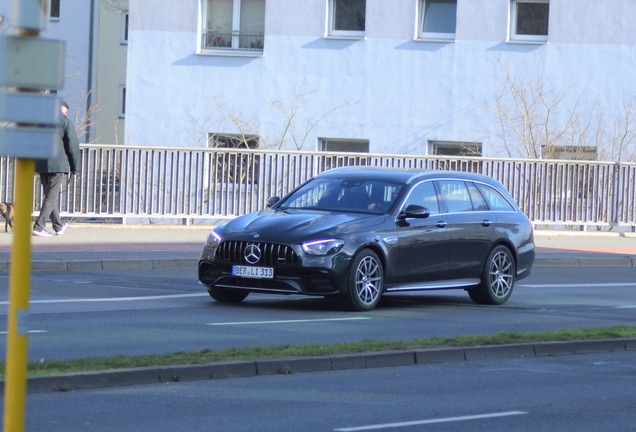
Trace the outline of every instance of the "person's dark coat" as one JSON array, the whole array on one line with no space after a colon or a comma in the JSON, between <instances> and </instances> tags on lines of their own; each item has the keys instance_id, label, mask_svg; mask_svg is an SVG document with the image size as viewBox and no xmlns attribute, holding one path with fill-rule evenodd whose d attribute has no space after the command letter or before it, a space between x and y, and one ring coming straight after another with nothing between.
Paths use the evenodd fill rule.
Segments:
<instances>
[{"instance_id":1,"label":"person's dark coat","mask_svg":"<svg viewBox=\"0 0 636 432\"><path fill-rule=\"evenodd\" d=\"M80 154L79 141L73 123L64 115L62 119L56 127L57 132L56 137L57 155L50 159L37 160L36 165L36 171L39 173L74 173L79 171L80 165Z\"/></svg>"}]
</instances>

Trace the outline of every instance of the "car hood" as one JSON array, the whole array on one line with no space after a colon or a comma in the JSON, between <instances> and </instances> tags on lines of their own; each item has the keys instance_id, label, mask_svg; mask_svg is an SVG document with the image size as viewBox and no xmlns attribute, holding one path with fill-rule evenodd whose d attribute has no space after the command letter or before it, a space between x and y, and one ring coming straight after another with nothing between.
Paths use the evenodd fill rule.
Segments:
<instances>
[{"instance_id":1,"label":"car hood","mask_svg":"<svg viewBox=\"0 0 636 432\"><path fill-rule=\"evenodd\" d=\"M357 230L367 230L371 227L382 223L387 218L383 215L377 215L354 213L338 213L308 210L276 210L268 209L260 212L255 212L238 217L226 224L221 234L224 239L231 240L255 240L264 242L283 243L298 243L308 240L327 237L341 238Z\"/></svg>"}]
</instances>

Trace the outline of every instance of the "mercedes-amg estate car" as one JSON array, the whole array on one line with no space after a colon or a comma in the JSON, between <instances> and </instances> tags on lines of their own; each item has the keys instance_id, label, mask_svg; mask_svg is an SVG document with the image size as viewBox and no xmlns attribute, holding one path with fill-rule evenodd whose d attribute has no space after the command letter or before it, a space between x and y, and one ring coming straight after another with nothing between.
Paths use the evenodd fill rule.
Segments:
<instances>
[{"instance_id":1,"label":"mercedes-amg estate car","mask_svg":"<svg viewBox=\"0 0 636 432\"><path fill-rule=\"evenodd\" d=\"M535 255L532 225L500 183L487 176L461 172L352 167L329 170L304 183L283 198L271 197L266 209L241 216L211 230L200 257L198 271L199 281L206 286L211 297L218 301L241 302L251 293L298 294L336 298L350 310L369 311L377 305L382 294L416 290L463 288L476 303L496 305L504 303L510 296L516 280L529 276Z\"/></svg>"}]
</instances>

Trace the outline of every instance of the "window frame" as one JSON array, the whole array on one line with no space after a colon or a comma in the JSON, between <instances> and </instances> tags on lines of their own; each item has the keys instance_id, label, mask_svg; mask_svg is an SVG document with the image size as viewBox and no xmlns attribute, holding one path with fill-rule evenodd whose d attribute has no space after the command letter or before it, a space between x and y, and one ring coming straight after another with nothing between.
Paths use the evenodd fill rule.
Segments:
<instances>
[{"instance_id":1,"label":"window frame","mask_svg":"<svg viewBox=\"0 0 636 432\"><path fill-rule=\"evenodd\" d=\"M123 85L119 85L119 89L118 108L118 117L121 119L125 118L126 102L126 86L125 84Z\"/></svg>"},{"instance_id":2,"label":"window frame","mask_svg":"<svg viewBox=\"0 0 636 432\"><path fill-rule=\"evenodd\" d=\"M433 155L450 156L466 156L471 157L483 155L483 143L479 142L459 141L450 141L430 140L428 143L429 153ZM444 152L439 152L439 149L457 149L458 153Z\"/></svg>"},{"instance_id":3,"label":"window frame","mask_svg":"<svg viewBox=\"0 0 636 432\"><path fill-rule=\"evenodd\" d=\"M509 34L507 42L514 43L539 44L544 44L548 43L549 31L549 17L550 13L549 10L550 0L511 0L510 3L509 26ZM534 35L518 34L516 33L518 14L518 3L537 3L548 4L548 28L547 35Z\"/></svg>"},{"instance_id":4,"label":"window frame","mask_svg":"<svg viewBox=\"0 0 636 432\"><path fill-rule=\"evenodd\" d=\"M230 149L244 149L249 150L258 149L260 146L261 137L256 134L244 134L246 135L232 133L212 132L207 135L207 148ZM247 147L240 146L243 144L247 145Z\"/></svg>"},{"instance_id":5,"label":"window frame","mask_svg":"<svg viewBox=\"0 0 636 432\"><path fill-rule=\"evenodd\" d=\"M457 21L455 24L455 33L427 32L424 31L424 24L426 16L426 5L431 0L418 0L418 9L417 33L416 40L422 41L443 42L456 42ZM457 17L457 0L455 0L455 20Z\"/></svg>"},{"instance_id":6,"label":"window frame","mask_svg":"<svg viewBox=\"0 0 636 432\"><path fill-rule=\"evenodd\" d=\"M262 57L264 52L265 30L263 32L259 48L240 48L240 33L241 0L232 0L232 35L230 47L206 47L203 42L205 37L208 14L208 0L200 0L199 5L199 16L198 29L197 54L202 55L232 56L249 57ZM266 5L266 0L263 0L263 4ZM265 18L264 16L263 27L265 24Z\"/></svg>"},{"instance_id":7,"label":"window frame","mask_svg":"<svg viewBox=\"0 0 636 432\"><path fill-rule=\"evenodd\" d=\"M129 11L122 11L121 24L121 28L120 41L121 45L127 45L128 43L129 18Z\"/></svg>"},{"instance_id":8,"label":"window frame","mask_svg":"<svg viewBox=\"0 0 636 432\"><path fill-rule=\"evenodd\" d=\"M52 0L50 1L49 2L49 20L52 21L60 21L61 11L61 0ZM57 15L55 16L52 15L54 9L53 6L54 1L57 5Z\"/></svg>"},{"instance_id":9,"label":"window frame","mask_svg":"<svg viewBox=\"0 0 636 432\"><path fill-rule=\"evenodd\" d=\"M366 33L366 4L367 0L365 0L365 30L360 31L358 30L335 30L335 24L336 2L337 0L328 0L327 3L328 10L327 13L327 30L325 38L342 39L349 39L360 40L365 39Z\"/></svg>"},{"instance_id":10,"label":"window frame","mask_svg":"<svg viewBox=\"0 0 636 432\"><path fill-rule=\"evenodd\" d=\"M370 141L365 139L357 139L335 138L319 138L319 151L324 152L352 153L361 154L365 154L369 153L370 145ZM334 143L342 145L353 144L362 145L366 145L366 151L344 150L336 150L328 149L329 143Z\"/></svg>"}]
</instances>

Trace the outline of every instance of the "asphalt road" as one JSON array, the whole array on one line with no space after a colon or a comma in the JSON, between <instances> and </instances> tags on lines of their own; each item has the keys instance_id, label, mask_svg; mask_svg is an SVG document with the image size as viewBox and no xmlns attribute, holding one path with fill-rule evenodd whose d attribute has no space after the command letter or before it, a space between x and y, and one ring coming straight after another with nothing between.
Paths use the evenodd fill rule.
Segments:
<instances>
[{"instance_id":1,"label":"asphalt road","mask_svg":"<svg viewBox=\"0 0 636 432\"><path fill-rule=\"evenodd\" d=\"M483 431L632 431L636 422L636 351L628 352L571 356L493 359L467 362L373 369L263 376L259 377L158 384L67 392L30 394L27 401L26 431L152 431L156 432L191 431L274 431L278 432L317 431Z\"/></svg>"},{"instance_id":2,"label":"asphalt road","mask_svg":"<svg viewBox=\"0 0 636 432\"><path fill-rule=\"evenodd\" d=\"M530 277L518 282L511 299L501 307L476 306L462 290L392 295L383 300L377 309L368 313L343 312L337 304L321 299L293 296L251 295L241 304L215 303L198 283L192 270L111 272L38 272L33 275L30 314L29 360L61 359L116 355L144 354L263 345L345 342L369 339L408 339L424 337L487 334L509 330L523 331L628 325L636 324L636 267L536 267ZM0 299L6 305L8 275L0 275ZM5 356L5 345L0 335L0 355ZM6 317L0 320L0 331L6 330Z\"/></svg>"}]
</instances>

